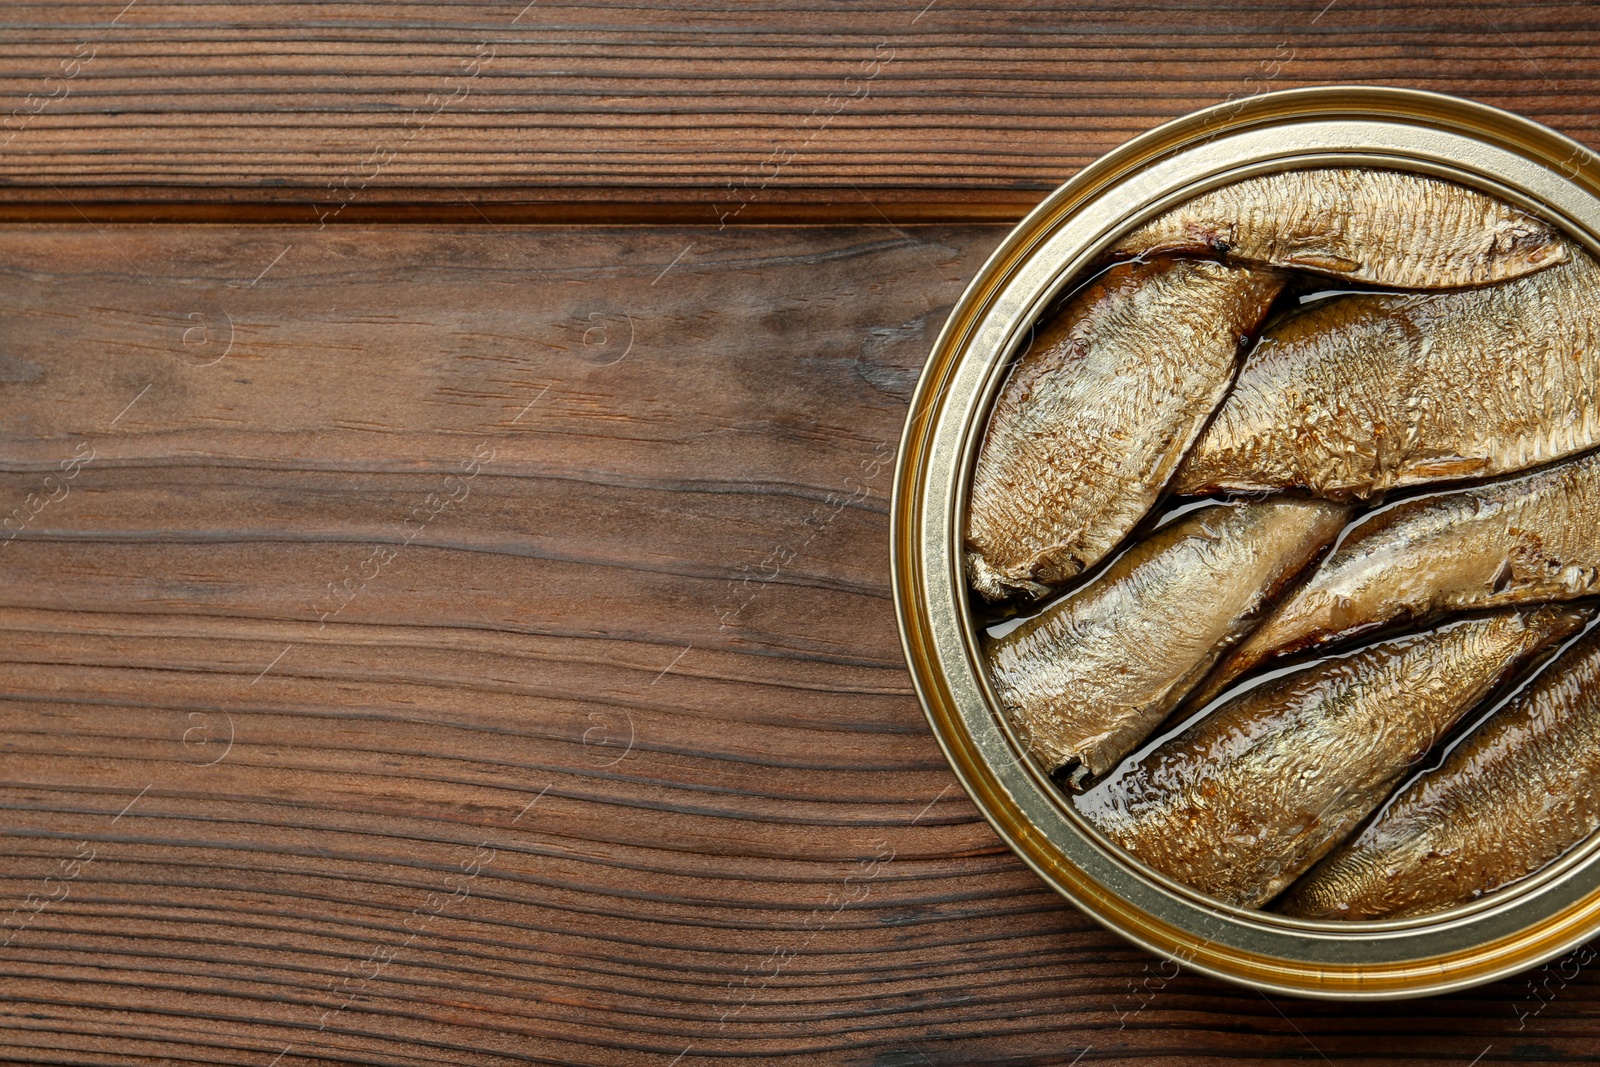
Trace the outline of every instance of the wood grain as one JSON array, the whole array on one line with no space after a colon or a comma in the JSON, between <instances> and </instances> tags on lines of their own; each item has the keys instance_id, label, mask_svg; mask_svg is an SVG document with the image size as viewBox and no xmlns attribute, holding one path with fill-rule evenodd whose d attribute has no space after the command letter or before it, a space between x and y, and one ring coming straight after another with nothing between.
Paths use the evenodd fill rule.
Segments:
<instances>
[{"instance_id":1,"label":"wood grain","mask_svg":"<svg viewBox=\"0 0 1600 1067\"><path fill-rule=\"evenodd\" d=\"M1579 960L1458 996L1366 1008L1272 1000L1164 966L1092 925L1051 893L998 841L953 780L907 685L885 581L887 467L917 371L953 299L1003 231L991 227L546 228L542 227L27 226L0 228L0 811L0 1061L32 1063L421 1064L918 1064L1592 1062L1600 1042L1600 985Z\"/></svg>"},{"instance_id":2,"label":"wood grain","mask_svg":"<svg viewBox=\"0 0 1600 1067\"><path fill-rule=\"evenodd\" d=\"M668 222L996 220L1015 218L1082 165L1135 134L1200 106L1290 86L1351 82L1403 85L1464 95L1523 113L1596 145L1600 17L1591 3L1427 4L1389 0L1230 0L1224 4L1065 2L1016 10L983 2L924 0L846 7L817 0L751 4L682 0L655 5L559 2L316 4L287 0L225 5L154 0L18 0L0 11L0 211L5 218L336 221L621 220Z\"/></svg>"}]
</instances>

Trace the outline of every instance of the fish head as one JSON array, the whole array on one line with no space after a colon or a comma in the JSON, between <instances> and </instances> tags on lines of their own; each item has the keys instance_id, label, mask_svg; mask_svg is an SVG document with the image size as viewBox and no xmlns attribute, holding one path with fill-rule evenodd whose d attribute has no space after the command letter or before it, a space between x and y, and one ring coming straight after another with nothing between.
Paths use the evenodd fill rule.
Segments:
<instances>
[{"instance_id":1,"label":"fish head","mask_svg":"<svg viewBox=\"0 0 1600 1067\"><path fill-rule=\"evenodd\" d=\"M1133 236L1144 238L1135 242L1140 261L1167 254L1203 254L1221 257L1226 255L1236 247L1235 233L1237 224L1204 211L1195 211L1190 209L1170 219L1160 217Z\"/></svg>"},{"instance_id":2,"label":"fish head","mask_svg":"<svg viewBox=\"0 0 1600 1067\"><path fill-rule=\"evenodd\" d=\"M1215 256L1225 256L1236 246L1235 233L1235 223L1231 221L1196 219L1186 220L1184 228L1190 247L1207 251Z\"/></svg>"},{"instance_id":3,"label":"fish head","mask_svg":"<svg viewBox=\"0 0 1600 1067\"><path fill-rule=\"evenodd\" d=\"M1529 216L1520 216L1502 220L1488 232L1491 245L1487 251L1490 280L1500 281L1524 275L1543 268L1566 262L1573 257L1567 242L1548 225Z\"/></svg>"}]
</instances>

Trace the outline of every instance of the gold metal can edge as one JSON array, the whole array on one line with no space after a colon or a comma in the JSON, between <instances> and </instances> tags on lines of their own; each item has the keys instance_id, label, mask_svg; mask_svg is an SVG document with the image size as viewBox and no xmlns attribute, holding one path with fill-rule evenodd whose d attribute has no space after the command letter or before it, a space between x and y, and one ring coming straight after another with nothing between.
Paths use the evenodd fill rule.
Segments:
<instances>
[{"instance_id":1,"label":"gold metal can edge","mask_svg":"<svg viewBox=\"0 0 1600 1067\"><path fill-rule=\"evenodd\" d=\"M1403 167L1471 183L1534 209L1600 255L1600 174L1584 146L1520 116L1446 95L1381 87L1333 86L1266 94L1197 111L1143 134L1092 163L1041 203L1001 242L953 308L918 382L902 434L891 501L891 573L896 614L908 668L935 737L965 789L1000 836L1042 879L1096 921L1145 948L1214 977L1269 992L1338 1000L1391 999L1435 994L1489 982L1554 958L1600 931L1600 840L1591 841L1526 883L1437 917L1376 923L1308 922L1221 907L1117 854L1097 838L1025 757L999 716L976 661L955 552L977 422L1018 337L1065 281L1131 223L1211 186L1282 166L1343 163Z\"/></svg>"}]
</instances>

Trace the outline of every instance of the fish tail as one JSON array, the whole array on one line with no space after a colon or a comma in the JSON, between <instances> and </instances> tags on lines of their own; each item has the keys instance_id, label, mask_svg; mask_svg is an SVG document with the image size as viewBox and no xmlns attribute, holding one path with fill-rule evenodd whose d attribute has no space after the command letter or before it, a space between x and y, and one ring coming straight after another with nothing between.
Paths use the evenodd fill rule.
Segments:
<instances>
[{"instance_id":1,"label":"fish tail","mask_svg":"<svg viewBox=\"0 0 1600 1067\"><path fill-rule=\"evenodd\" d=\"M1031 580L1013 577L991 564L979 551L970 549L965 552L965 571L968 584L986 600L992 602L999 602L1023 595L1030 599L1035 599L1048 593L1050 587Z\"/></svg>"}]
</instances>

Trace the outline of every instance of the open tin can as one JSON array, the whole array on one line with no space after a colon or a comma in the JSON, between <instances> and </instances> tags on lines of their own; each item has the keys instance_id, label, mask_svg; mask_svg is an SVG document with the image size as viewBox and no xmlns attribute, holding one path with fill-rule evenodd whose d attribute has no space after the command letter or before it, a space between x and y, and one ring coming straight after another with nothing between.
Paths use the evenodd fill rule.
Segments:
<instances>
[{"instance_id":1,"label":"open tin can","mask_svg":"<svg viewBox=\"0 0 1600 1067\"><path fill-rule=\"evenodd\" d=\"M1004 716L978 654L978 628L962 575L962 536L971 473L991 405L1011 360L1052 302L1130 230L1204 191L1268 172L1315 167L1368 167L1432 175L1492 194L1548 221L1592 253L1600 254L1600 178L1588 149L1536 123L1490 107L1437 94L1370 87L1325 87L1267 94L1202 110L1142 135L1101 158L1051 195L1006 237L957 302L922 374L905 427L893 495L891 547L895 601L907 662L934 733L970 795L1003 839L1048 883L1095 920L1149 950L1210 975L1274 993L1347 1000L1421 996L1481 984L1550 960L1600 932L1600 835L1593 836L1538 873L1463 906L1417 918L1370 922L1307 921L1221 904L1148 868L1104 839L1030 757Z\"/></svg>"}]
</instances>

